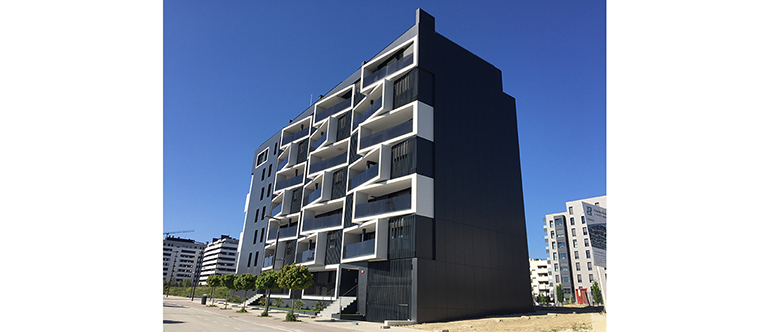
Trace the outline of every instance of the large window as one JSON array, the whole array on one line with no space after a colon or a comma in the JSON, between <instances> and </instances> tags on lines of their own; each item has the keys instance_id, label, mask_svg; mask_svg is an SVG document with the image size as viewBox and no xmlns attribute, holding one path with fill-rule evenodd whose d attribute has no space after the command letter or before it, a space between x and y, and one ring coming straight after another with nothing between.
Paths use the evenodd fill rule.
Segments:
<instances>
[{"instance_id":1,"label":"large window","mask_svg":"<svg viewBox=\"0 0 770 332\"><path fill-rule=\"evenodd\" d=\"M570 225L575 225L574 221L574 217L570 217Z\"/></svg>"},{"instance_id":2,"label":"large window","mask_svg":"<svg viewBox=\"0 0 770 332\"><path fill-rule=\"evenodd\" d=\"M559 259L563 259L566 260L567 258L567 254L565 253L560 253L559 255Z\"/></svg>"},{"instance_id":3,"label":"large window","mask_svg":"<svg viewBox=\"0 0 770 332\"><path fill-rule=\"evenodd\" d=\"M558 248L566 248L566 243L564 242L558 242Z\"/></svg>"},{"instance_id":4,"label":"large window","mask_svg":"<svg viewBox=\"0 0 770 332\"><path fill-rule=\"evenodd\" d=\"M582 276L583 275L579 274L578 273L577 278L578 283L582 283Z\"/></svg>"},{"instance_id":5,"label":"large window","mask_svg":"<svg viewBox=\"0 0 770 332\"><path fill-rule=\"evenodd\" d=\"M579 253L578 251L574 251L574 257L575 259L579 259Z\"/></svg>"},{"instance_id":6,"label":"large window","mask_svg":"<svg viewBox=\"0 0 770 332\"><path fill-rule=\"evenodd\" d=\"M586 250L586 258L591 258L590 251L591 250Z\"/></svg>"},{"instance_id":7,"label":"large window","mask_svg":"<svg viewBox=\"0 0 770 332\"><path fill-rule=\"evenodd\" d=\"M588 270L591 271L592 271L592 263L590 262L588 262L587 265Z\"/></svg>"},{"instance_id":8,"label":"large window","mask_svg":"<svg viewBox=\"0 0 770 332\"><path fill-rule=\"evenodd\" d=\"M580 263L578 262L576 262L576 271L580 271L581 270L580 265Z\"/></svg>"}]
</instances>

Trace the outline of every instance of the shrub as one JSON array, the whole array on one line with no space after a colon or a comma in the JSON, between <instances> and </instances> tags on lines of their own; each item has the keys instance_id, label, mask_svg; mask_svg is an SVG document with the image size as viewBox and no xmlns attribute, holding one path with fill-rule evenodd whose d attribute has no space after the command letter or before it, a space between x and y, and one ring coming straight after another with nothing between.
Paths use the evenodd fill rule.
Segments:
<instances>
[{"instance_id":1,"label":"shrub","mask_svg":"<svg viewBox=\"0 0 770 332\"><path fill-rule=\"evenodd\" d=\"M296 300L294 304L294 309L298 309L297 310L301 309L304 304L305 303L301 300Z\"/></svg>"},{"instance_id":2,"label":"shrub","mask_svg":"<svg viewBox=\"0 0 770 332\"><path fill-rule=\"evenodd\" d=\"M282 305L283 299L281 298L277 298L275 299L273 304L278 307L280 307Z\"/></svg>"},{"instance_id":3,"label":"shrub","mask_svg":"<svg viewBox=\"0 0 770 332\"><path fill-rule=\"evenodd\" d=\"M325 307L325 303L324 305L323 301L316 301L316 302L313 308L314 311L319 312Z\"/></svg>"},{"instance_id":4,"label":"shrub","mask_svg":"<svg viewBox=\"0 0 770 332\"><path fill-rule=\"evenodd\" d=\"M264 296L260 298L259 299L257 302L258 305L261 306L265 306L266 301L266 297Z\"/></svg>"},{"instance_id":5,"label":"shrub","mask_svg":"<svg viewBox=\"0 0 770 332\"><path fill-rule=\"evenodd\" d=\"M297 321L297 317L296 316L293 312L289 311L291 312L287 312L286 316L284 321L289 322L293 322Z\"/></svg>"}]
</instances>

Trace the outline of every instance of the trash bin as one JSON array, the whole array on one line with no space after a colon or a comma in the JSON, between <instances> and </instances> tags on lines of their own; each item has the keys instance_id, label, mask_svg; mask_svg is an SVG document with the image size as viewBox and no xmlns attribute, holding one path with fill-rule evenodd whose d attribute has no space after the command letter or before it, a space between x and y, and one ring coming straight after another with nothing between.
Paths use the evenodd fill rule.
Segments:
<instances>
[{"instance_id":1,"label":"trash bin","mask_svg":"<svg viewBox=\"0 0 770 332\"><path fill-rule=\"evenodd\" d=\"M205 293L201 298L201 304L204 305L206 304L207 296Z\"/></svg>"}]
</instances>

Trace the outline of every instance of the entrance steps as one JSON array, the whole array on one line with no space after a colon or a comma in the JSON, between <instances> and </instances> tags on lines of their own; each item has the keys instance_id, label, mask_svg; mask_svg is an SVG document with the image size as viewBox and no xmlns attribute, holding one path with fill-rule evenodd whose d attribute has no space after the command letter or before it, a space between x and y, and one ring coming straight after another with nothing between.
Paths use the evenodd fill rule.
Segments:
<instances>
[{"instance_id":1,"label":"entrance steps","mask_svg":"<svg viewBox=\"0 0 770 332\"><path fill-rule=\"evenodd\" d=\"M320 312L319 312L318 316L323 317L327 317L331 318L333 314L340 314L341 311L343 311L354 302L356 301L356 297L340 297L334 301L325 308Z\"/></svg>"}]
</instances>

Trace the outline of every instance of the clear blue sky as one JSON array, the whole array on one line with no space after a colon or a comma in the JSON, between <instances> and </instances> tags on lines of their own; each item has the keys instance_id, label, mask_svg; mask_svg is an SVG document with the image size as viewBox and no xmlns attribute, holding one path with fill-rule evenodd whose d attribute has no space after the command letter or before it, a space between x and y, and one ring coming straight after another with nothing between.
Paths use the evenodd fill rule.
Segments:
<instances>
[{"instance_id":1,"label":"clear blue sky","mask_svg":"<svg viewBox=\"0 0 770 332\"><path fill-rule=\"evenodd\" d=\"M523 185L530 258L546 258L542 218L548 213L564 211L566 201L606 194L606 28L604 1L462 1L390 1L387 5L356 1L195 1L165 0L164 4L163 105L163 231L195 230L178 236L205 242L224 233L238 238L243 225L245 197L248 192L253 150L307 107L314 98L328 91L415 23L415 10L420 7L436 18L436 31L501 69L504 91L517 99Z\"/></svg>"}]
</instances>

